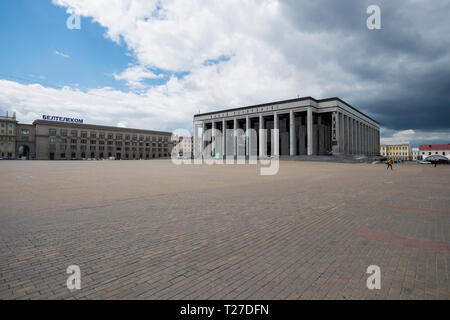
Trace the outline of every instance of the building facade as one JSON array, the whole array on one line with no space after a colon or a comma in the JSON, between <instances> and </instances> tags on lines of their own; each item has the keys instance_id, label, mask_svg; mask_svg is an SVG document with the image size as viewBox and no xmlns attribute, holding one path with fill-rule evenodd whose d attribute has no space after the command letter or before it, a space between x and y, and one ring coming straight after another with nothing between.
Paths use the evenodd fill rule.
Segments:
<instances>
[{"instance_id":1,"label":"building facade","mask_svg":"<svg viewBox=\"0 0 450 320\"><path fill-rule=\"evenodd\" d=\"M419 148L414 148L413 146L412 151L412 160L415 161L420 160L419 157Z\"/></svg>"},{"instance_id":2,"label":"building facade","mask_svg":"<svg viewBox=\"0 0 450 320\"><path fill-rule=\"evenodd\" d=\"M317 100L311 97L300 98L195 115L193 120L194 132L194 157L201 157L218 156L222 157L253 156L251 157L314 155L350 154L361 155L378 155L380 148L379 123L340 99L336 98Z\"/></svg>"},{"instance_id":3,"label":"building facade","mask_svg":"<svg viewBox=\"0 0 450 320\"><path fill-rule=\"evenodd\" d=\"M150 159L168 157L171 151L170 133L166 132L125 128L75 123L62 122L42 120L36 120L32 123L35 128L35 147L36 159L43 160L63 160L93 158L97 159L114 157L117 159L129 160L134 159Z\"/></svg>"},{"instance_id":4,"label":"building facade","mask_svg":"<svg viewBox=\"0 0 450 320\"><path fill-rule=\"evenodd\" d=\"M420 145L419 148L419 152L420 160L424 160L427 157L431 155L441 155L446 157L450 160L450 144L436 144L432 145Z\"/></svg>"},{"instance_id":5,"label":"building facade","mask_svg":"<svg viewBox=\"0 0 450 320\"><path fill-rule=\"evenodd\" d=\"M8 116L8 113L6 113L6 116L0 116L0 157L4 159L14 159L16 152L16 130L17 124L16 115L14 112L12 117Z\"/></svg>"},{"instance_id":6,"label":"building facade","mask_svg":"<svg viewBox=\"0 0 450 320\"><path fill-rule=\"evenodd\" d=\"M380 147L380 155L395 160L400 160L407 161L412 160L412 151L411 144L409 143L403 143L401 144L381 144Z\"/></svg>"},{"instance_id":7,"label":"building facade","mask_svg":"<svg viewBox=\"0 0 450 320\"><path fill-rule=\"evenodd\" d=\"M172 154L173 156L177 156L192 157L193 153L193 137L191 136L181 136L176 135L172 136L172 144L173 142Z\"/></svg>"}]
</instances>

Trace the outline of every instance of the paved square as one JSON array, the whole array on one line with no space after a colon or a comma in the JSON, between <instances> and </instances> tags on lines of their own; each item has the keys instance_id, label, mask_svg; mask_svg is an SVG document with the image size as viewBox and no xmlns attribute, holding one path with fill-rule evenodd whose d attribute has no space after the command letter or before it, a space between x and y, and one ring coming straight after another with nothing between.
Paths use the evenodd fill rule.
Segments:
<instances>
[{"instance_id":1,"label":"paved square","mask_svg":"<svg viewBox=\"0 0 450 320\"><path fill-rule=\"evenodd\" d=\"M260 176L258 167L249 165L215 166L174 165L169 161L92 161L64 162L28 161L0 161L0 299L317 299L449 299L450 229L450 166L433 167L414 163L394 165L394 171L387 171L384 165L281 161L279 174L272 176ZM68 265L78 265L81 269L81 290L69 291L66 286ZM381 290L368 290L366 285L368 265L378 265L381 269Z\"/></svg>"}]
</instances>

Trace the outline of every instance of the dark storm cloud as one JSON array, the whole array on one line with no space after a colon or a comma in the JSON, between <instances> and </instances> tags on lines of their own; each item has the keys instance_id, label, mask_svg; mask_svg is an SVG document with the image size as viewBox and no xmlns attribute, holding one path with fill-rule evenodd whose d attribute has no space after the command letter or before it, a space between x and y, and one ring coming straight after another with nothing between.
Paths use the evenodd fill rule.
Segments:
<instances>
[{"instance_id":1,"label":"dark storm cloud","mask_svg":"<svg viewBox=\"0 0 450 320\"><path fill-rule=\"evenodd\" d=\"M324 62L332 61L340 72L346 74L334 73L329 75L329 82L336 84L327 89L326 96L338 95L375 118L387 129L403 130L407 129L422 130L450 129L450 20L448 16L450 9L450 1L362 1L358 0L324 1L291 1L283 1L282 9L297 30L315 35L327 34L332 38L326 45L332 49L316 56L318 65ZM367 15L366 8L374 3L381 8L381 18L382 30L368 30L366 26ZM336 89L339 81L348 81L344 84L354 88L346 92Z\"/></svg>"}]
</instances>

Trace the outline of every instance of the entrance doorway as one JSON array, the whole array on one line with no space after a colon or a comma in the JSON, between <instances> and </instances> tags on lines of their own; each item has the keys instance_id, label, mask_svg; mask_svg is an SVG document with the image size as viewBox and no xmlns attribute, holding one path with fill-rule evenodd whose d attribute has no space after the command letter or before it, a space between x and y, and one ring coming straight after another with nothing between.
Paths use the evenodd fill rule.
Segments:
<instances>
[{"instance_id":1,"label":"entrance doorway","mask_svg":"<svg viewBox=\"0 0 450 320\"><path fill-rule=\"evenodd\" d=\"M55 155L54 152L50 152L49 156L50 160L54 160Z\"/></svg>"},{"instance_id":2,"label":"entrance doorway","mask_svg":"<svg viewBox=\"0 0 450 320\"><path fill-rule=\"evenodd\" d=\"M22 157L26 157L26 159L29 159L29 155L30 151L28 150L30 150L29 146L25 145L23 145L19 147L19 155L20 159Z\"/></svg>"}]
</instances>

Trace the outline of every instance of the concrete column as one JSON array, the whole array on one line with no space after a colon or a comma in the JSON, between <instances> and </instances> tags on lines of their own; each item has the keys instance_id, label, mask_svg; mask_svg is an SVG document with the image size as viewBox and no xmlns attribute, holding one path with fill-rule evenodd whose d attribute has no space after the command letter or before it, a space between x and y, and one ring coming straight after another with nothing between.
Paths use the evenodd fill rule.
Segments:
<instances>
[{"instance_id":1,"label":"concrete column","mask_svg":"<svg viewBox=\"0 0 450 320\"><path fill-rule=\"evenodd\" d=\"M215 121L212 121L212 151L211 149L213 157L215 157L216 151L216 129L215 125L216 125Z\"/></svg>"},{"instance_id":2,"label":"concrete column","mask_svg":"<svg viewBox=\"0 0 450 320\"><path fill-rule=\"evenodd\" d=\"M340 153L345 153L344 141L345 133L345 128L344 115L341 113L339 113L339 147Z\"/></svg>"},{"instance_id":3,"label":"concrete column","mask_svg":"<svg viewBox=\"0 0 450 320\"><path fill-rule=\"evenodd\" d=\"M246 130L245 134L246 144L246 153L245 153L247 157L250 156L250 122L249 116L246 116Z\"/></svg>"},{"instance_id":4,"label":"concrete column","mask_svg":"<svg viewBox=\"0 0 450 320\"><path fill-rule=\"evenodd\" d=\"M197 158L198 156L198 128L195 122L194 123L193 127L194 135L194 147L193 145L194 153L194 158Z\"/></svg>"},{"instance_id":5,"label":"concrete column","mask_svg":"<svg viewBox=\"0 0 450 320\"><path fill-rule=\"evenodd\" d=\"M265 147L264 146L264 142L263 128L264 130L263 117L261 113L259 116L259 156L262 157L265 155L264 152Z\"/></svg>"},{"instance_id":6,"label":"concrete column","mask_svg":"<svg viewBox=\"0 0 450 320\"><path fill-rule=\"evenodd\" d=\"M273 146L274 152L272 153L276 156L279 156L279 120L278 113L276 112L274 112L274 127L273 142Z\"/></svg>"},{"instance_id":7,"label":"concrete column","mask_svg":"<svg viewBox=\"0 0 450 320\"><path fill-rule=\"evenodd\" d=\"M348 118L349 122L349 154L353 154L353 119L350 117Z\"/></svg>"},{"instance_id":8,"label":"concrete column","mask_svg":"<svg viewBox=\"0 0 450 320\"><path fill-rule=\"evenodd\" d=\"M237 152L238 147L237 142L237 119L238 118L234 117L233 122L233 141L234 139L233 148L233 156L236 157L238 152Z\"/></svg>"},{"instance_id":9,"label":"concrete column","mask_svg":"<svg viewBox=\"0 0 450 320\"><path fill-rule=\"evenodd\" d=\"M366 155L370 154L369 153L369 146L368 131L368 126L366 125L363 127L365 128L364 132L365 136L365 143Z\"/></svg>"},{"instance_id":10,"label":"concrete column","mask_svg":"<svg viewBox=\"0 0 450 320\"><path fill-rule=\"evenodd\" d=\"M339 151L340 146L339 142L340 140L339 136L340 134L339 117L339 113L337 112L333 112L332 117L332 125L334 128L332 126L332 130L334 129L334 132L332 132L332 148L333 154L337 154L340 153L340 149ZM333 136L334 133L334 138Z\"/></svg>"},{"instance_id":11,"label":"concrete column","mask_svg":"<svg viewBox=\"0 0 450 320\"><path fill-rule=\"evenodd\" d=\"M203 158L206 156L205 143L204 136L205 138L205 133L206 125L204 121L202 123L202 141L201 146L202 150L201 151Z\"/></svg>"},{"instance_id":12,"label":"concrete column","mask_svg":"<svg viewBox=\"0 0 450 320\"><path fill-rule=\"evenodd\" d=\"M293 110L290 110L289 120L290 130L290 140L289 138L290 144L290 156L294 156L296 153L295 146L296 148L296 141L295 122L294 114Z\"/></svg>"},{"instance_id":13,"label":"concrete column","mask_svg":"<svg viewBox=\"0 0 450 320\"><path fill-rule=\"evenodd\" d=\"M312 155L313 153L313 116L312 109L310 106L307 110L307 153L308 155Z\"/></svg>"},{"instance_id":14,"label":"concrete column","mask_svg":"<svg viewBox=\"0 0 450 320\"><path fill-rule=\"evenodd\" d=\"M226 122L224 118L222 121L222 158L225 158L226 152Z\"/></svg>"}]
</instances>

